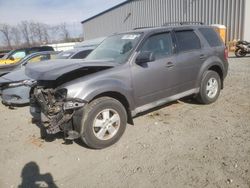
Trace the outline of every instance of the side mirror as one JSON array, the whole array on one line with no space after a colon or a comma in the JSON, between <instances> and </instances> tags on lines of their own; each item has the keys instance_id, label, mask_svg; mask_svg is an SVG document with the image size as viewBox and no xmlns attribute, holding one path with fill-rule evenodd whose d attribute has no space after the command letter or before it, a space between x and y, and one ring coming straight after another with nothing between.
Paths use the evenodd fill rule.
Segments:
<instances>
[{"instance_id":1,"label":"side mirror","mask_svg":"<svg viewBox=\"0 0 250 188\"><path fill-rule=\"evenodd\" d=\"M15 60L13 56L10 56L9 59L13 61Z\"/></svg>"},{"instance_id":2,"label":"side mirror","mask_svg":"<svg viewBox=\"0 0 250 188\"><path fill-rule=\"evenodd\" d=\"M139 53L139 54L136 59L136 64L140 65L145 63L154 61L155 59L154 53L152 52L144 51L146 52L143 52Z\"/></svg>"}]
</instances>

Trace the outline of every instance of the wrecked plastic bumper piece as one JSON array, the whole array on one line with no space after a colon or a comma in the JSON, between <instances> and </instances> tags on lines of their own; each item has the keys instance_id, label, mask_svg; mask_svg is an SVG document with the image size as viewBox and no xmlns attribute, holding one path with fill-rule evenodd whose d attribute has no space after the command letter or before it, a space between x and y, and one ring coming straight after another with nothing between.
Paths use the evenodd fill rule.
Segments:
<instances>
[{"instance_id":1,"label":"wrecked plastic bumper piece","mask_svg":"<svg viewBox=\"0 0 250 188\"><path fill-rule=\"evenodd\" d=\"M74 129L72 121L72 118L76 110L78 110L83 107L86 103L87 102L80 99L72 98L67 98L67 90L65 89L56 90L54 89L50 89L36 88L34 91L34 97L36 102L40 108L41 110L41 114L40 118L41 126L45 127L48 134L55 134L59 132L64 132L66 137L66 139L68 139L72 140L80 137L80 133L75 130Z\"/></svg>"},{"instance_id":2,"label":"wrecked plastic bumper piece","mask_svg":"<svg viewBox=\"0 0 250 188\"><path fill-rule=\"evenodd\" d=\"M64 110L68 110L77 109L83 107L85 104L85 102L76 100L68 100L64 103L63 108Z\"/></svg>"}]
</instances>

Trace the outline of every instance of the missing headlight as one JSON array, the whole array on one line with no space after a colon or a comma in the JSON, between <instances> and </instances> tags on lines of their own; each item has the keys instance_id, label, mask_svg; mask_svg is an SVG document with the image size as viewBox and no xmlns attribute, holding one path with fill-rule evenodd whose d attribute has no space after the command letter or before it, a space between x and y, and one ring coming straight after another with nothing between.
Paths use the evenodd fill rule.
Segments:
<instances>
[{"instance_id":1,"label":"missing headlight","mask_svg":"<svg viewBox=\"0 0 250 188\"><path fill-rule=\"evenodd\" d=\"M55 91L55 96L54 94L56 101L64 101L66 99L67 95L67 89L63 88L61 89L59 89Z\"/></svg>"}]
</instances>

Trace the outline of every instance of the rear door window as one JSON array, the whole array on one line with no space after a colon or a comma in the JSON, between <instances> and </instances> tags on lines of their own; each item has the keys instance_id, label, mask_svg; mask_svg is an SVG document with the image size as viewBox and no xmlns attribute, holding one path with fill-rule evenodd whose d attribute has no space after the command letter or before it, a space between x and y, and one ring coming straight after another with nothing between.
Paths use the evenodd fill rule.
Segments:
<instances>
[{"instance_id":1,"label":"rear door window","mask_svg":"<svg viewBox=\"0 0 250 188\"><path fill-rule=\"evenodd\" d=\"M212 28L200 28L199 30L204 37L207 41L211 47L223 46L222 45L223 43L222 42L215 30Z\"/></svg>"},{"instance_id":2,"label":"rear door window","mask_svg":"<svg viewBox=\"0 0 250 188\"><path fill-rule=\"evenodd\" d=\"M197 35L196 35L194 31L190 30L187 30L183 31L175 31L177 43L178 45L179 52L184 52L188 51L201 49L201 45L200 40Z\"/></svg>"}]
</instances>

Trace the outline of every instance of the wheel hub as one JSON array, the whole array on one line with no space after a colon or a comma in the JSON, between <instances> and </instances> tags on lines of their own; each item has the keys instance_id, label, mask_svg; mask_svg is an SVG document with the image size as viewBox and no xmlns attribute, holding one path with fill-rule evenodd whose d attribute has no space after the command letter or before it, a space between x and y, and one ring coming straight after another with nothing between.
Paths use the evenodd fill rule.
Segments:
<instances>
[{"instance_id":1,"label":"wheel hub","mask_svg":"<svg viewBox=\"0 0 250 188\"><path fill-rule=\"evenodd\" d=\"M97 115L94 120L93 127L93 131L95 136L100 140L106 140L110 139L116 135L120 126L120 117L118 113L115 110L111 109L106 109L97 114Z\"/></svg>"},{"instance_id":2,"label":"wheel hub","mask_svg":"<svg viewBox=\"0 0 250 188\"><path fill-rule=\"evenodd\" d=\"M218 83L216 79L214 78L210 78L207 83L206 90L207 96L210 98L214 98L216 95L218 91Z\"/></svg>"}]
</instances>

